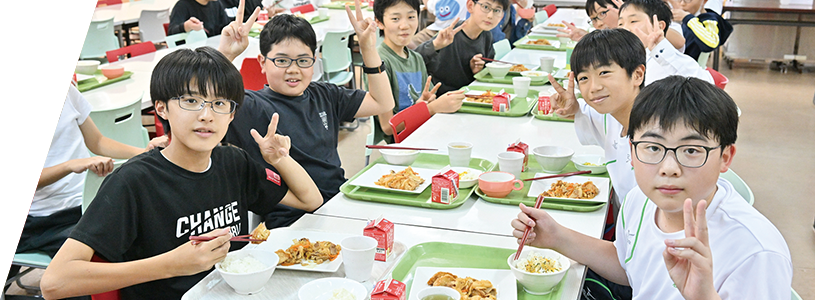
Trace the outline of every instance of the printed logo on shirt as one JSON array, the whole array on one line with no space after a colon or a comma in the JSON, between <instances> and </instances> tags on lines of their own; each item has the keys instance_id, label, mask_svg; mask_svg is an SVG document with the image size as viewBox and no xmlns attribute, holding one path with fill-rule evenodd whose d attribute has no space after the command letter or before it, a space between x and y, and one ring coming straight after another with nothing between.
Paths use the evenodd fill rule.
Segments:
<instances>
[{"instance_id":1,"label":"printed logo on shirt","mask_svg":"<svg viewBox=\"0 0 815 300\"><path fill-rule=\"evenodd\" d=\"M398 94L398 98L394 99L399 112L413 105L421 96L422 86L423 81L421 77L421 72L395 72L397 83L399 89Z\"/></svg>"},{"instance_id":2,"label":"printed logo on shirt","mask_svg":"<svg viewBox=\"0 0 815 300\"><path fill-rule=\"evenodd\" d=\"M327 115L325 111L323 111L319 113L319 115L326 130L328 130L328 128Z\"/></svg>"},{"instance_id":3,"label":"printed logo on shirt","mask_svg":"<svg viewBox=\"0 0 815 300\"><path fill-rule=\"evenodd\" d=\"M176 239L186 235L199 235L207 233L213 230L230 226L230 232L234 235L239 235L240 231L240 214L238 210L238 202L236 201L229 204L186 216L183 216L177 219L176 232Z\"/></svg>"},{"instance_id":4,"label":"printed logo on shirt","mask_svg":"<svg viewBox=\"0 0 815 300\"><path fill-rule=\"evenodd\" d=\"M281 178L278 174L271 170L267 168L265 170L267 175L266 179L278 185L279 187L281 184Z\"/></svg>"},{"instance_id":5,"label":"printed logo on shirt","mask_svg":"<svg viewBox=\"0 0 815 300\"><path fill-rule=\"evenodd\" d=\"M460 9L461 9L459 3L455 0L442 0L437 3L435 9L436 13L436 17L438 20L445 21L453 20L459 13Z\"/></svg>"}]
</instances>

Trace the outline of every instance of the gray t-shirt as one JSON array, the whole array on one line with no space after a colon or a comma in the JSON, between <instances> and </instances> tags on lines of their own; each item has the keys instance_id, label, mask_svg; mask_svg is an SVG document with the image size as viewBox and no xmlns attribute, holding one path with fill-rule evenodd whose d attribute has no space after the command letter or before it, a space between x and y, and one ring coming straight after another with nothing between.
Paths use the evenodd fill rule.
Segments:
<instances>
[{"instance_id":1,"label":"gray t-shirt","mask_svg":"<svg viewBox=\"0 0 815 300\"><path fill-rule=\"evenodd\" d=\"M442 85L438 90L437 95L441 95L449 91L457 90L464 86L468 85L475 79L469 63L474 55L479 54L490 59L494 58L495 53L492 44L492 34L488 31L483 31L474 39L469 38L462 30L455 35L454 40L451 44L435 52L433 44L434 38L418 46L415 50L420 53L424 59L427 71L432 77L433 85L441 81ZM465 21L461 21L455 26L459 26Z\"/></svg>"}]
</instances>

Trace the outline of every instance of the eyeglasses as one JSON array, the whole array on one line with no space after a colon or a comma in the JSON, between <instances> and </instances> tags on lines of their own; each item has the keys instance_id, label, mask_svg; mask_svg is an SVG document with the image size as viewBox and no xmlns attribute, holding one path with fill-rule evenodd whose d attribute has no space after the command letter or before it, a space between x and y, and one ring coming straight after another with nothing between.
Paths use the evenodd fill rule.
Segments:
<instances>
[{"instance_id":1,"label":"eyeglasses","mask_svg":"<svg viewBox=\"0 0 815 300\"><path fill-rule=\"evenodd\" d=\"M277 57L271 58L264 56L268 60L272 61L275 66L279 68L286 68L290 67L293 62L296 62L296 65L301 68L308 68L312 66L315 62L315 58L309 57L302 57L293 59L286 57Z\"/></svg>"},{"instance_id":2,"label":"eyeglasses","mask_svg":"<svg viewBox=\"0 0 815 300\"><path fill-rule=\"evenodd\" d=\"M225 99L219 99L211 101L207 101L200 97L194 96L182 96L169 99L172 100L178 100L179 106L182 109L190 111L201 111L208 102L213 112L221 114L229 114L234 112L238 104L234 101Z\"/></svg>"},{"instance_id":3,"label":"eyeglasses","mask_svg":"<svg viewBox=\"0 0 815 300\"><path fill-rule=\"evenodd\" d=\"M491 7L490 5L486 4L479 3L477 0L473 0L473 3L477 4L480 8L481 8L482 12L489 14L491 12L492 12L497 15L503 15L503 9L496 9Z\"/></svg>"},{"instance_id":4,"label":"eyeglasses","mask_svg":"<svg viewBox=\"0 0 815 300\"><path fill-rule=\"evenodd\" d=\"M48 47L48 50L44 49L37 52L33 54L19 55L12 56L11 58L18 58L30 56L38 56L36 55L43 56L41 57L46 59L44 60L51 60L51 57L54 57L54 48L52 47Z\"/></svg>"},{"instance_id":5,"label":"eyeglasses","mask_svg":"<svg viewBox=\"0 0 815 300\"><path fill-rule=\"evenodd\" d=\"M673 148L668 148L661 144L652 142L638 141L636 142L632 140L636 156L639 161L646 164L658 164L663 161L668 151L673 151L677 161L682 166L690 168L698 168L704 165L708 158L709 152L723 146L709 147L698 145L684 145Z\"/></svg>"},{"instance_id":6,"label":"eyeglasses","mask_svg":"<svg viewBox=\"0 0 815 300\"><path fill-rule=\"evenodd\" d=\"M605 19L609 10L605 10L598 13L596 17L591 18L588 20L588 24L592 24L595 22Z\"/></svg>"}]
</instances>

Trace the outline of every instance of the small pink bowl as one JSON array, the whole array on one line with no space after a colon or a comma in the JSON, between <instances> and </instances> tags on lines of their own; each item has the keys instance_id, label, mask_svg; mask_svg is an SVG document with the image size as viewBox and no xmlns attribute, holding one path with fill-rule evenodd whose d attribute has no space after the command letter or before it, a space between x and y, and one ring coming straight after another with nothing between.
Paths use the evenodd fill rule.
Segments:
<instances>
[{"instance_id":1,"label":"small pink bowl","mask_svg":"<svg viewBox=\"0 0 815 300\"><path fill-rule=\"evenodd\" d=\"M106 78L111 79L118 78L124 74L124 70L123 66L105 66L101 68L102 75L103 74Z\"/></svg>"},{"instance_id":2,"label":"small pink bowl","mask_svg":"<svg viewBox=\"0 0 815 300\"><path fill-rule=\"evenodd\" d=\"M506 172L492 171L494 172L486 172L481 174L478 179L479 187L488 197L499 198L503 198L513 191L521 190L524 185L522 181L516 179L513 174Z\"/></svg>"}]
</instances>

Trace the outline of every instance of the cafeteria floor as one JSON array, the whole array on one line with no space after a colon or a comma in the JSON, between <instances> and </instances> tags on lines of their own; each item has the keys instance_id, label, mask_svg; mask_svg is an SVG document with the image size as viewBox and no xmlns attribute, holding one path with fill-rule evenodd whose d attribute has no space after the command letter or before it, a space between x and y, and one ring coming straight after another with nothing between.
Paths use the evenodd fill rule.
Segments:
<instances>
[{"instance_id":1,"label":"cafeteria floor","mask_svg":"<svg viewBox=\"0 0 815 300\"><path fill-rule=\"evenodd\" d=\"M812 173L815 169L815 108L813 96L815 92L815 73L781 73L764 68L753 68L741 67L731 70L723 67L721 71L730 80L725 89L732 96L742 111L737 143L737 154L731 168L753 189L756 200L754 206L767 217L782 233L790 249L794 267L793 288L805 299L815 299L815 241L813 223L815 216L815 185ZM353 131L342 130L339 135L339 152L348 178L364 167L365 141L373 119L360 123L360 127ZM37 284L42 272L37 270L23 279L25 284ZM26 294L14 283L7 293L12 294ZM371 160L378 158L378 153L374 151Z\"/></svg>"}]
</instances>

